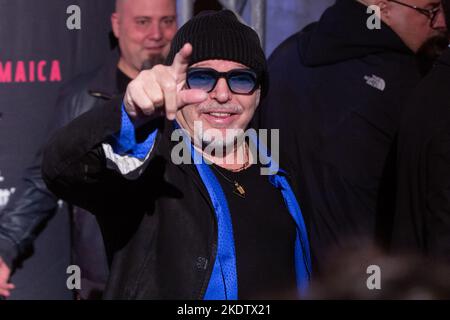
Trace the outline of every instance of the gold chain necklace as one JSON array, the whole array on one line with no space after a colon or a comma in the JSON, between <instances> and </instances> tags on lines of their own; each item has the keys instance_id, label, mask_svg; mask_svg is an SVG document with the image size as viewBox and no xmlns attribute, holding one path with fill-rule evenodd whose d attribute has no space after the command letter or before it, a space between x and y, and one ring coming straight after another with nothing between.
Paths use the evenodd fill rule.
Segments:
<instances>
[{"instance_id":1,"label":"gold chain necklace","mask_svg":"<svg viewBox=\"0 0 450 320\"><path fill-rule=\"evenodd\" d=\"M242 198L245 198L245 194L246 194L244 187L238 182L227 177L215 167L214 163L212 166L212 168L219 174L228 182L234 185L234 188L233 193L237 195Z\"/></svg>"},{"instance_id":2,"label":"gold chain necklace","mask_svg":"<svg viewBox=\"0 0 450 320\"><path fill-rule=\"evenodd\" d=\"M244 188L240 183L235 180L233 180L228 177L224 174L213 164L212 163L211 167L228 182L234 185L234 188L233 193L237 195L242 198L245 198L246 192ZM233 171L234 172L239 172L245 169L249 166L250 161L251 160L247 152L247 159L243 166L237 170ZM245 150L247 150L247 145L244 146Z\"/></svg>"}]
</instances>

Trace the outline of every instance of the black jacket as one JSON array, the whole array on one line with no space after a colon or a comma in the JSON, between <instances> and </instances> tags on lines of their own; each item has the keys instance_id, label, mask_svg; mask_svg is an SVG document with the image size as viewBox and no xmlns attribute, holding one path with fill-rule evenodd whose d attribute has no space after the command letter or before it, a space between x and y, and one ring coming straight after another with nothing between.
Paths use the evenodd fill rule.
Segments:
<instances>
[{"instance_id":1,"label":"black jacket","mask_svg":"<svg viewBox=\"0 0 450 320\"><path fill-rule=\"evenodd\" d=\"M392 243L394 250L405 250L450 260L450 89L450 49L446 50L428 76L423 80L407 103L399 131L398 154L398 173L397 206Z\"/></svg>"},{"instance_id":2,"label":"black jacket","mask_svg":"<svg viewBox=\"0 0 450 320\"><path fill-rule=\"evenodd\" d=\"M174 129L173 123L160 118L156 119L137 131L136 136L144 138L157 127L158 133L145 167L135 169L138 176L135 180L126 179L120 172L109 169L102 143L106 142L121 129L121 99L116 99L105 105L87 112L57 132L45 151L43 165L43 176L50 190L70 202L85 208L96 215L102 230L111 267L111 271L104 299L203 299L209 282L217 251L217 224L214 205L195 165L191 164L174 164L170 154L179 141L171 141L171 135Z\"/></svg>"},{"instance_id":3,"label":"black jacket","mask_svg":"<svg viewBox=\"0 0 450 320\"><path fill-rule=\"evenodd\" d=\"M14 267L16 261L20 261L31 246L38 232L51 217L57 207L58 198L48 190L42 178L41 170L42 150L35 157L32 164L25 171L21 183L7 206L0 215L0 254L9 266ZM56 115L50 122L49 131L49 136L56 130L90 109L102 104L121 93L117 91L116 79L117 65L119 55L116 50L107 58L104 65L90 73L79 76L69 82L62 88L57 102ZM84 290L88 295L89 288L96 288L106 281L107 270L104 262L102 266L102 240L91 214L83 212L81 208L73 208L75 222L72 226L75 240L73 248L74 261L82 266ZM84 259L90 262L97 260L96 266L83 263ZM87 294L82 298L88 298ZM86 281L91 281L88 285Z\"/></svg>"},{"instance_id":4,"label":"black jacket","mask_svg":"<svg viewBox=\"0 0 450 320\"><path fill-rule=\"evenodd\" d=\"M138 180L127 180L115 171L107 169L105 158L101 143L120 130L121 122L120 98L107 104L94 109L78 118L57 133L46 148L43 163L43 176L49 188L62 198L95 213L101 227L110 264L111 273L105 293L104 299L202 299L208 284L214 261L216 250L216 227L213 207L207 192L193 165L176 165L171 161L170 156L173 145L170 139L171 126L158 121L161 132L158 136L147 168Z\"/></svg>"},{"instance_id":5,"label":"black jacket","mask_svg":"<svg viewBox=\"0 0 450 320\"><path fill-rule=\"evenodd\" d=\"M295 185L309 228L314 267L320 267L322 257L332 247L342 248L356 239L366 238L371 242L377 234L384 235L385 220L391 219L393 204L390 192L381 192L385 187L395 189L393 168L395 163L390 157L395 154L392 149L398 128L402 103L420 79L414 54L388 26L383 23L381 30L370 30L366 27L367 15L365 6L353 0L341 0L326 10L318 23L311 25L308 30L294 35L279 46L269 60L270 84L269 92L261 107L260 126L280 129L281 165L293 171Z\"/></svg>"}]
</instances>

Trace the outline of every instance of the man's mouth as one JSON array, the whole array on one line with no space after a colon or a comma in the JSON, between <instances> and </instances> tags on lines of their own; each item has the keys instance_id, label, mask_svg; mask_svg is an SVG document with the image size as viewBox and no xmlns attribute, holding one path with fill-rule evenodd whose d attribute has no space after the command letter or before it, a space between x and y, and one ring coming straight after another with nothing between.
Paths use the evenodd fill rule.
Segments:
<instances>
[{"instance_id":1,"label":"man's mouth","mask_svg":"<svg viewBox=\"0 0 450 320\"><path fill-rule=\"evenodd\" d=\"M224 128L231 124L239 115L239 114L233 112L222 110L216 110L214 111L213 111L202 113L202 115L206 120L207 121L215 127Z\"/></svg>"},{"instance_id":2,"label":"man's mouth","mask_svg":"<svg viewBox=\"0 0 450 320\"><path fill-rule=\"evenodd\" d=\"M164 49L165 45L161 45L159 46L152 46L144 47L145 50L154 52L155 51L160 51Z\"/></svg>"},{"instance_id":3,"label":"man's mouth","mask_svg":"<svg viewBox=\"0 0 450 320\"><path fill-rule=\"evenodd\" d=\"M229 113L218 112L214 112L212 113L207 113L211 116L219 118L226 118L231 116L233 114Z\"/></svg>"}]
</instances>

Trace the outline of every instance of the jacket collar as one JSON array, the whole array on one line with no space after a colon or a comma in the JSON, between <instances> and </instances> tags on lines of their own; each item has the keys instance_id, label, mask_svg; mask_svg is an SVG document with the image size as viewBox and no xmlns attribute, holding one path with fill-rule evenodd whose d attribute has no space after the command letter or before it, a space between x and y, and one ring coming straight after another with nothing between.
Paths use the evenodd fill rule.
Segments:
<instances>
[{"instance_id":1,"label":"jacket collar","mask_svg":"<svg viewBox=\"0 0 450 320\"><path fill-rule=\"evenodd\" d=\"M196 169L195 165L191 164L186 164L182 163L176 167L190 177L192 181L195 186L200 192L202 196L210 206L211 210L214 210L214 208L210 198L207 190ZM162 143L165 144L164 148L168 148L162 153L168 156L167 161L171 161L170 157L173 147L179 142L171 141L172 134L175 129L173 122L166 119L165 118L162 122L160 129L161 129Z\"/></svg>"},{"instance_id":2,"label":"jacket collar","mask_svg":"<svg viewBox=\"0 0 450 320\"><path fill-rule=\"evenodd\" d=\"M120 55L119 49L117 48L109 53L104 64L100 68L96 76L92 79L88 85L88 90L89 94L95 97L101 98L109 100L124 93L118 92L117 85L117 66L119 61Z\"/></svg>"},{"instance_id":3,"label":"jacket collar","mask_svg":"<svg viewBox=\"0 0 450 320\"><path fill-rule=\"evenodd\" d=\"M450 47L448 47L442 54L438 59L437 61L439 64L443 64L447 66L450 66Z\"/></svg>"}]
</instances>

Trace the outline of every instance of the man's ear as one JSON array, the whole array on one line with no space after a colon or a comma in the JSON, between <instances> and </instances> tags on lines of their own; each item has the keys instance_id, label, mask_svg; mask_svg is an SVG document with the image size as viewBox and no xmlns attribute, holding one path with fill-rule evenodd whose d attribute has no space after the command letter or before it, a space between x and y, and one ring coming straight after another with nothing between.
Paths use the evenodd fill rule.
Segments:
<instances>
[{"instance_id":1,"label":"man's ear","mask_svg":"<svg viewBox=\"0 0 450 320\"><path fill-rule=\"evenodd\" d=\"M120 34L119 29L119 22L120 16L119 18L119 13L115 12L111 15L111 22L112 30L116 38L119 38Z\"/></svg>"},{"instance_id":2,"label":"man's ear","mask_svg":"<svg viewBox=\"0 0 450 320\"><path fill-rule=\"evenodd\" d=\"M255 110L259 107L261 96L261 88L259 88L258 90L257 88L256 95L256 106Z\"/></svg>"},{"instance_id":3,"label":"man's ear","mask_svg":"<svg viewBox=\"0 0 450 320\"><path fill-rule=\"evenodd\" d=\"M391 17L390 12L391 14L391 3L389 3L389 1L382 0L380 1L376 1L375 5L376 5L380 8L381 20L387 24L388 25L390 25Z\"/></svg>"}]
</instances>

